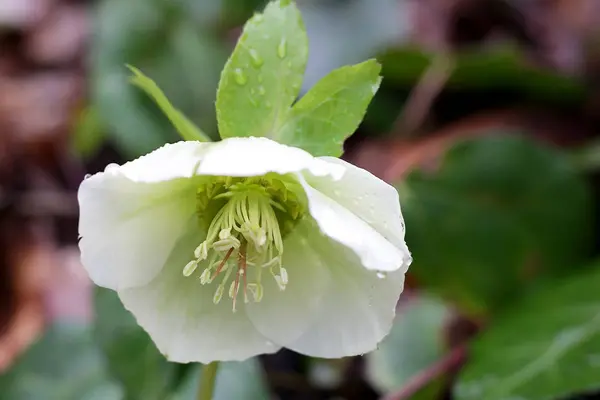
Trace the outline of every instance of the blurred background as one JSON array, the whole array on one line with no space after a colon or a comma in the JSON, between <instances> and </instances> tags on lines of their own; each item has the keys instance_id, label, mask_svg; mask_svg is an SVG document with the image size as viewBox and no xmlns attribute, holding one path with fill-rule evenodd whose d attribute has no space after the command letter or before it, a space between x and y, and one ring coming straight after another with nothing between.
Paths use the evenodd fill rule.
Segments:
<instances>
[{"instance_id":1,"label":"blurred background","mask_svg":"<svg viewBox=\"0 0 600 400\"><path fill-rule=\"evenodd\" d=\"M225 364L217 382L217 399L272 399L507 400L600 399L600 226L597 219L600 178L600 0L298 0L310 39L310 56L303 92L333 68L377 56L383 65L384 82L359 130L347 141L345 158L398 187L407 227L407 241L414 257L393 330L377 351L364 356L339 360L310 359L288 351L238 364ZM77 188L85 174L100 171L110 162L122 163L179 138L166 119L144 94L127 83L126 63L137 66L160 85L174 104L210 135L217 139L214 103L219 74L246 19L266 2L255 0L0 0L0 400L141 399L194 399L198 366L168 364L112 293L92 287L80 265L77 244Z\"/></svg>"}]
</instances>

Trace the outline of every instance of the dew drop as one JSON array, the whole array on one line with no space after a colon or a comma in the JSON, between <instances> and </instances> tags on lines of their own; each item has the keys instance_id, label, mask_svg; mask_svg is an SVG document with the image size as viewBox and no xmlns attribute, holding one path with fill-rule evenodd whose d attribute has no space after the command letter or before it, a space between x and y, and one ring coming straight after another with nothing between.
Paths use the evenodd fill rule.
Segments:
<instances>
[{"instance_id":1,"label":"dew drop","mask_svg":"<svg viewBox=\"0 0 600 400\"><path fill-rule=\"evenodd\" d=\"M249 98L249 100L252 106L257 107L258 107L259 103L255 100L257 99L251 98Z\"/></svg>"},{"instance_id":2,"label":"dew drop","mask_svg":"<svg viewBox=\"0 0 600 400\"><path fill-rule=\"evenodd\" d=\"M112 163L108 164L105 168L105 172L112 170L119 167L119 165L115 163Z\"/></svg>"},{"instance_id":3,"label":"dew drop","mask_svg":"<svg viewBox=\"0 0 600 400\"><path fill-rule=\"evenodd\" d=\"M250 49L249 52L249 56L250 54L252 64L257 68L262 66L264 62L264 61L256 49Z\"/></svg>"},{"instance_id":4,"label":"dew drop","mask_svg":"<svg viewBox=\"0 0 600 400\"><path fill-rule=\"evenodd\" d=\"M85 173L84 180L89 178L93 175L89 174L86 174Z\"/></svg>"},{"instance_id":5,"label":"dew drop","mask_svg":"<svg viewBox=\"0 0 600 400\"><path fill-rule=\"evenodd\" d=\"M383 279L387 277L387 274L383 272L377 272L377 274L376 274L379 279Z\"/></svg>"},{"instance_id":6,"label":"dew drop","mask_svg":"<svg viewBox=\"0 0 600 400\"><path fill-rule=\"evenodd\" d=\"M253 88L250 89L250 94L253 95L256 93L256 90Z\"/></svg>"},{"instance_id":7,"label":"dew drop","mask_svg":"<svg viewBox=\"0 0 600 400\"><path fill-rule=\"evenodd\" d=\"M285 38L282 38L277 48L277 53L280 59L281 58L282 59L286 57L287 51L287 42Z\"/></svg>"},{"instance_id":8,"label":"dew drop","mask_svg":"<svg viewBox=\"0 0 600 400\"><path fill-rule=\"evenodd\" d=\"M266 90L263 86L259 86L258 88L258 92L260 95L264 95L266 94Z\"/></svg>"},{"instance_id":9,"label":"dew drop","mask_svg":"<svg viewBox=\"0 0 600 400\"><path fill-rule=\"evenodd\" d=\"M255 23L262 23L264 19L263 15L258 13L256 13L255 15L254 13L253 19Z\"/></svg>"},{"instance_id":10,"label":"dew drop","mask_svg":"<svg viewBox=\"0 0 600 400\"><path fill-rule=\"evenodd\" d=\"M247 78L242 69L238 68L237 67L234 71L234 77L237 84L241 86L245 85L247 82Z\"/></svg>"}]
</instances>

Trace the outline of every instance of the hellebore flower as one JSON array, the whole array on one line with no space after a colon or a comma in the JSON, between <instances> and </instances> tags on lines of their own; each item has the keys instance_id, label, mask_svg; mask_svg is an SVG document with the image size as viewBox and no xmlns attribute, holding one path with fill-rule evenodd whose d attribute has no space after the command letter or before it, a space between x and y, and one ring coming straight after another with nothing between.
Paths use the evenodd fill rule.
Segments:
<instances>
[{"instance_id":1,"label":"hellebore flower","mask_svg":"<svg viewBox=\"0 0 600 400\"><path fill-rule=\"evenodd\" d=\"M229 138L216 143L182 142L167 145L145 156L121 166L113 165L83 181L78 194L80 206L80 247L83 264L95 284L118 291L121 300L169 360L177 362L201 362L241 360L263 353L272 353L283 347L311 356L334 358L359 354L373 350L389 331L411 257L404 241L404 228L397 192L392 187L365 171L335 158L315 157L300 149L283 145L265 138Z\"/></svg>"}]
</instances>

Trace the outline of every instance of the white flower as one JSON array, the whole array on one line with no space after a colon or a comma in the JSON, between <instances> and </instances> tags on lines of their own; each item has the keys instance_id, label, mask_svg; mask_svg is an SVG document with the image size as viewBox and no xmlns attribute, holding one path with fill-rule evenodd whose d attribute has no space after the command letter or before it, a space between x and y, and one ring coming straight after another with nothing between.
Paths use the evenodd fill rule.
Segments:
<instances>
[{"instance_id":1,"label":"white flower","mask_svg":"<svg viewBox=\"0 0 600 400\"><path fill-rule=\"evenodd\" d=\"M85 180L79 189L80 217L79 231L82 262L94 283L117 291L121 300L169 360L177 362L209 362L215 360L241 360L263 353L272 353L283 347L311 356L332 358L360 354L373 350L389 331L411 257L404 241L404 228L397 192L392 187L365 171L336 158L312 156L307 152L263 138L231 138L216 143L182 142L167 145L145 156L121 166L113 165Z\"/></svg>"}]
</instances>

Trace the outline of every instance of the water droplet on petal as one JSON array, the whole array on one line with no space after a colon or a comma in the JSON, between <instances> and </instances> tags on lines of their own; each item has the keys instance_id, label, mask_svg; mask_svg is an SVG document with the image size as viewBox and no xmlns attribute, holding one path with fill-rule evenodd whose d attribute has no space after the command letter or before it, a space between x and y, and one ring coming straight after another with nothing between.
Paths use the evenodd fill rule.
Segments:
<instances>
[{"instance_id":1,"label":"water droplet on petal","mask_svg":"<svg viewBox=\"0 0 600 400\"><path fill-rule=\"evenodd\" d=\"M262 66L264 62L264 61L256 49L250 49L249 52L251 59L252 64L257 68Z\"/></svg>"},{"instance_id":2,"label":"water droplet on petal","mask_svg":"<svg viewBox=\"0 0 600 400\"><path fill-rule=\"evenodd\" d=\"M260 95L264 95L266 94L266 90L263 86L259 86L258 88L258 92Z\"/></svg>"},{"instance_id":3,"label":"water droplet on petal","mask_svg":"<svg viewBox=\"0 0 600 400\"><path fill-rule=\"evenodd\" d=\"M238 68L234 70L234 78L237 84L242 86L246 84L247 82L247 78L242 69Z\"/></svg>"},{"instance_id":4,"label":"water droplet on petal","mask_svg":"<svg viewBox=\"0 0 600 400\"><path fill-rule=\"evenodd\" d=\"M278 56L282 59L286 57L287 51L287 42L285 38L282 38L278 46L277 51Z\"/></svg>"},{"instance_id":5,"label":"water droplet on petal","mask_svg":"<svg viewBox=\"0 0 600 400\"><path fill-rule=\"evenodd\" d=\"M379 279L383 279L387 277L387 274L383 272L377 272L377 276Z\"/></svg>"},{"instance_id":6,"label":"water droplet on petal","mask_svg":"<svg viewBox=\"0 0 600 400\"><path fill-rule=\"evenodd\" d=\"M93 175L91 174L86 174L85 173L84 180L89 178Z\"/></svg>"},{"instance_id":7,"label":"water droplet on petal","mask_svg":"<svg viewBox=\"0 0 600 400\"><path fill-rule=\"evenodd\" d=\"M105 172L112 170L119 167L119 165L115 163L112 163L108 164L105 168Z\"/></svg>"}]
</instances>

